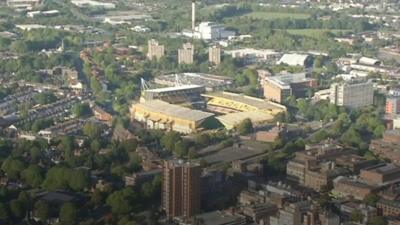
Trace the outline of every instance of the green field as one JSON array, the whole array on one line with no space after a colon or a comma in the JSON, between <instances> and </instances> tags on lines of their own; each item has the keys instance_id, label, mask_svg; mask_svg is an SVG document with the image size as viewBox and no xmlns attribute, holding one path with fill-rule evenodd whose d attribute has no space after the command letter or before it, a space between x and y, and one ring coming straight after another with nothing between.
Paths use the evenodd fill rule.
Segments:
<instances>
[{"instance_id":1,"label":"green field","mask_svg":"<svg viewBox=\"0 0 400 225\"><path fill-rule=\"evenodd\" d=\"M344 33L348 33L351 31L349 30L338 30L320 29L288 29L287 32L294 35L304 36L313 37L319 37L326 32L330 32L334 34L338 34L342 32Z\"/></svg>"},{"instance_id":2,"label":"green field","mask_svg":"<svg viewBox=\"0 0 400 225\"><path fill-rule=\"evenodd\" d=\"M275 12L264 12L258 11L260 12L252 12L244 15L241 17L249 17L257 19L270 20L287 18L294 19L306 19L310 17L310 15L305 13L293 13Z\"/></svg>"}]
</instances>

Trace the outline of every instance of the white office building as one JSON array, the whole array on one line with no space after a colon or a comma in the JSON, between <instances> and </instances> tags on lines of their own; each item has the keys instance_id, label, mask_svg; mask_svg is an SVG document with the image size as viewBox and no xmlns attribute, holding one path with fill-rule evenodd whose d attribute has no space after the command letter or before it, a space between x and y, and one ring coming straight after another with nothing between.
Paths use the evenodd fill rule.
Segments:
<instances>
[{"instance_id":1,"label":"white office building","mask_svg":"<svg viewBox=\"0 0 400 225\"><path fill-rule=\"evenodd\" d=\"M374 91L372 82L368 81L366 82L354 81L350 81L352 82L336 83L331 85L330 101L331 103L339 106L343 106L351 108L358 108L371 105L373 104Z\"/></svg>"}]
</instances>

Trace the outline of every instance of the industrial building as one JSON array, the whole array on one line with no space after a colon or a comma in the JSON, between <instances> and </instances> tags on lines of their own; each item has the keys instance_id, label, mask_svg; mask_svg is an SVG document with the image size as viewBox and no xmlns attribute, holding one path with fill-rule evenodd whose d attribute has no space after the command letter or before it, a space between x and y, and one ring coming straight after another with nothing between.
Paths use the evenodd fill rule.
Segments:
<instances>
[{"instance_id":1,"label":"industrial building","mask_svg":"<svg viewBox=\"0 0 400 225\"><path fill-rule=\"evenodd\" d=\"M306 73L298 73L296 74L283 74L275 76L265 78L264 87L264 96L266 99L281 103L285 100L290 96L295 96L296 98L301 97L305 97L306 93L311 88L317 88L318 84L316 79L306 77Z\"/></svg>"},{"instance_id":2,"label":"industrial building","mask_svg":"<svg viewBox=\"0 0 400 225\"><path fill-rule=\"evenodd\" d=\"M206 40L210 40L225 39L236 34L234 31L226 30L224 26L222 25L211 22L203 22L198 25L198 26L196 30L198 34L198 36L197 37L195 33L195 37Z\"/></svg>"},{"instance_id":3,"label":"industrial building","mask_svg":"<svg viewBox=\"0 0 400 225\"><path fill-rule=\"evenodd\" d=\"M116 8L116 4L109 2L103 2L91 0L71 0L71 3L80 8L91 8L89 7L96 8L112 9Z\"/></svg>"},{"instance_id":4,"label":"industrial building","mask_svg":"<svg viewBox=\"0 0 400 225\"><path fill-rule=\"evenodd\" d=\"M147 58L151 60L153 59L157 59L157 60L164 56L165 52L165 50L164 46L159 44L156 40L152 39L148 41L148 51Z\"/></svg>"},{"instance_id":5,"label":"industrial building","mask_svg":"<svg viewBox=\"0 0 400 225\"><path fill-rule=\"evenodd\" d=\"M181 73L179 74L170 74L156 77L154 80L155 83L159 85L176 86L178 82L182 85L198 85L206 87L206 91L213 91L224 90L229 88L233 86L233 79L229 77L223 76L219 76L210 74L198 73Z\"/></svg>"},{"instance_id":6,"label":"industrial building","mask_svg":"<svg viewBox=\"0 0 400 225\"><path fill-rule=\"evenodd\" d=\"M188 104L196 108L205 108L205 102L204 98L201 94L205 93L205 87L198 85L180 85L182 86L167 87L163 88L151 89L146 89L142 91L140 101L143 102L151 100L155 100L157 99L173 104Z\"/></svg>"},{"instance_id":7,"label":"industrial building","mask_svg":"<svg viewBox=\"0 0 400 225\"><path fill-rule=\"evenodd\" d=\"M201 22L197 27L196 24L196 1L192 0L192 25L191 29L187 29L182 31L182 35L195 39L212 40L226 39L231 36L235 36L236 34L234 31L226 30L224 26L220 24L218 24L211 22Z\"/></svg>"},{"instance_id":8,"label":"industrial building","mask_svg":"<svg viewBox=\"0 0 400 225\"><path fill-rule=\"evenodd\" d=\"M343 106L351 108L358 108L371 105L373 104L374 91L372 82L368 81L367 82L354 80L356 81L340 83L336 83L331 85L330 101L331 103L339 106Z\"/></svg>"},{"instance_id":9,"label":"industrial building","mask_svg":"<svg viewBox=\"0 0 400 225\"><path fill-rule=\"evenodd\" d=\"M189 43L184 43L181 50L180 48L178 51L178 63L181 64L193 64L194 60L194 48L193 44Z\"/></svg>"},{"instance_id":10,"label":"industrial building","mask_svg":"<svg viewBox=\"0 0 400 225\"><path fill-rule=\"evenodd\" d=\"M233 50L225 51L225 54L229 55L233 58L235 58L242 59L245 63L249 63L249 64L253 63L262 62L274 61L275 62L281 55L281 53L274 51L276 50L264 49L242 48L244 49L237 49Z\"/></svg>"},{"instance_id":11,"label":"industrial building","mask_svg":"<svg viewBox=\"0 0 400 225\"><path fill-rule=\"evenodd\" d=\"M146 128L152 129L156 129L171 130L183 133L191 133L195 132L200 129L203 122L208 118L212 117L214 114L205 112L202 111L194 110L177 105L170 104L166 102L159 100L151 100L140 103L134 104L130 107L131 119L140 123Z\"/></svg>"},{"instance_id":12,"label":"industrial building","mask_svg":"<svg viewBox=\"0 0 400 225\"><path fill-rule=\"evenodd\" d=\"M163 177L162 200L162 204L166 214L167 218L172 219L178 217L191 218L200 212L200 204L201 194L200 190L201 182L201 166L197 163L189 162L185 162L182 160L171 160L169 161L165 161L163 167Z\"/></svg>"},{"instance_id":13,"label":"industrial building","mask_svg":"<svg viewBox=\"0 0 400 225\"><path fill-rule=\"evenodd\" d=\"M22 10L30 10L40 5L41 4L41 0L7 0L7 6L15 9Z\"/></svg>"},{"instance_id":14,"label":"industrial building","mask_svg":"<svg viewBox=\"0 0 400 225\"><path fill-rule=\"evenodd\" d=\"M212 22L202 22L197 26L196 26L194 30L183 30L182 33L185 36L190 37L196 39L200 39L208 41L215 40L228 39L228 37L234 36L237 34L233 31L229 30L227 30L223 25Z\"/></svg>"},{"instance_id":15,"label":"industrial building","mask_svg":"<svg viewBox=\"0 0 400 225\"><path fill-rule=\"evenodd\" d=\"M219 65L221 62L221 48L219 46L215 46L215 45L209 48L209 63L213 65Z\"/></svg>"},{"instance_id":16,"label":"industrial building","mask_svg":"<svg viewBox=\"0 0 400 225\"><path fill-rule=\"evenodd\" d=\"M256 125L271 121L278 113L286 111L285 107L276 103L270 102L263 99L247 96L240 94L231 93L227 92L215 92L202 95L208 99L207 104L208 110L216 112L224 115L217 117L218 120L228 129L232 129L239 123L245 119L248 118Z\"/></svg>"},{"instance_id":17,"label":"industrial building","mask_svg":"<svg viewBox=\"0 0 400 225\"><path fill-rule=\"evenodd\" d=\"M292 54L285 54L278 60L277 64L286 64L290 66L302 66L307 67L312 65L312 57L306 54L300 54L294 53Z\"/></svg>"}]
</instances>

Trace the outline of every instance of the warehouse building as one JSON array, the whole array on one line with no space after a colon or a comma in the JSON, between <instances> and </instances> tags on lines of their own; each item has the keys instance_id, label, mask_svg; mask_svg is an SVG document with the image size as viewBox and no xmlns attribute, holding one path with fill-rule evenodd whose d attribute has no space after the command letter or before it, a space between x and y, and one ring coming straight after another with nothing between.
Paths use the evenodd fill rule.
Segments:
<instances>
[{"instance_id":1,"label":"warehouse building","mask_svg":"<svg viewBox=\"0 0 400 225\"><path fill-rule=\"evenodd\" d=\"M290 66L300 66L307 67L312 66L312 58L310 55L304 54L300 54L294 53L292 54L285 54L278 60L277 64L286 64Z\"/></svg>"}]
</instances>

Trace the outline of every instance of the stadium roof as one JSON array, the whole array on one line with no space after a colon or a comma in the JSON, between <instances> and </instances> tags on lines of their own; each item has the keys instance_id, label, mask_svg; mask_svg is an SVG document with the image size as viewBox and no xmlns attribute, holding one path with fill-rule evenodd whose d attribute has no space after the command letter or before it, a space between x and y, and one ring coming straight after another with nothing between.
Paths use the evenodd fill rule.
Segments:
<instances>
[{"instance_id":1,"label":"stadium roof","mask_svg":"<svg viewBox=\"0 0 400 225\"><path fill-rule=\"evenodd\" d=\"M196 85L181 85L183 86L166 87L165 88L149 89L144 91L147 92L160 93L167 92L176 91L187 90L196 88L200 88L204 86Z\"/></svg>"},{"instance_id":2,"label":"stadium roof","mask_svg":"<svg viewBox=\"0 0 400 225\"><path fill-rule=\"evenodd\" d=\"M203 95L203 96L211 98L219 98L227 100L225 104L229 104L223 106L228 107L230 103L233 108L237 108L247 109L249 110L241 110L239 111L260 110L286 110L285 106L280 105L266 100L245 95L227 92L215 92L211 93L208 93ZM242 105L242 107L238 106Z\"/></svg>"},{"instance_id":3,"label":"stadium roof","mask_svg":"<svg viewBox=\"0 0 400 225\"><path fill-rule=\"evenodd\" d=\"M227 129L231 129L235 127L234 126L238 124L247 118L251 120L253 124L258 124L271 121L274 117L274 115L258 110L254 111L252 111L242 112L232 113L217 117L217 118Z\"/></svg>"},{"instance_id":4,"label":"stadium roof","mask_svg":"<svg viewBox=\"0 0 400 225\"><path fill-rule=\"evenodd\" d=\"M158 113L173 117L180 118L185 120L196 121L200 121L209 117L213 116L214 114L197 110L195 110L183 107L178 105L170 104L166 102L159 100L149 100L151 101L146 101L142 103L137 104L133 107L140 107L145 109L149 111Z\"/></svg>"}]
</instances>

